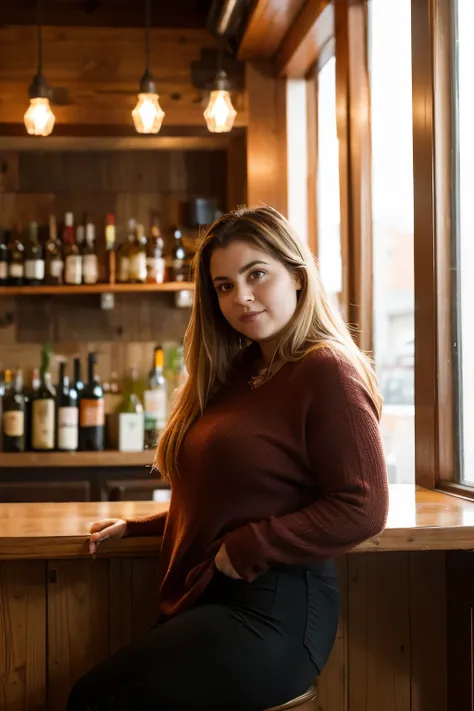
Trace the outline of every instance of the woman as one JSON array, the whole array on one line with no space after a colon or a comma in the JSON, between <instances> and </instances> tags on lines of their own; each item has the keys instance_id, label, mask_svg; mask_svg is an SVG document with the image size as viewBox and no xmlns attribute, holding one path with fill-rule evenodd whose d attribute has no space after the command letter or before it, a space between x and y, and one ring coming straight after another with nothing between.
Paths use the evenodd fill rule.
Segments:
<instances>
[{"instance_id":1,"label":"woman","mask_svg":"<svg viewBox=\"0 0 474 711\"><path fill-rule=\"evenodd\" d=\"M320 283L311 252L294 236L285 218L269 207L237 210L217 220L210 228L197 255L195 302L185 341L188 376L157 450L156 467L173 484L169 512L136 520L106 520L91 526L90 552L105 538L142 535L163 535L160 563L159 620L150 632L81 678L70 694L68 711L207 709L258 711L284 702L304 692L322 670L335 639L339 613L339 594L334 558L381 531L386 522L388 498L385 466L378 423L381 406L376 380L368 360L355 345L339 314L331 309Z\"/></svg>"}]
</instances>

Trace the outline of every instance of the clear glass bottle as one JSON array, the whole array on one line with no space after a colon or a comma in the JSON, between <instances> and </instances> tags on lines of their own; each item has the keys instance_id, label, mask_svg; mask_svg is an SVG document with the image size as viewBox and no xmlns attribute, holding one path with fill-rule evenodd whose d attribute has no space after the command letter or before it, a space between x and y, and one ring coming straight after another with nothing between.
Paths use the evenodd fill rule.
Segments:
<instances>
[{"instance_id":1,"label":"clear glass bottle","mask_svg":"<svg viewBox=\"0 0 474 711\"><path fill-rule=\"evenodd\" d=\"M164 282L165 274L165 261L163 257L164 243L160 235L160 231L158 226L154 224L151 229L151 234L147 241L146 255L147 273L147 283L152 283L160 284Z\"/></svg>"},{"instance_id":2,"label":"clear glass bottle","mask_svg":"<svg viewBox=\"0 0 474 711\"><path fill-rule=\"evenodd\" d=\"M81 251L75 237L74 226L74 218L73 213L69 212L65 214L65 221L63 235L63 245L64 253L65 273L64 280L66 285L80 285L82 282L82 256Z\"/></svg>"},{"instance_id":3,"label":"clear glass bottle","mask_svg":"<svg viewBox=\"0 0 474 711\"><path fill-rule=\"evenodd\" d=\"M58 239L56 217L50 214L49 221L49 232L48 239L45 244L45 284L50 285L61 285L63 282L64 262L62 256L60 241Z\"/></svg>"},{"instance_id":4,"label":"clear glass bottle","mask_svg":"<svg viewBox=\"0 0 474 711\"><path fill-rule=\"evenodd\" d=\"M29 223L29 233L25 248L25 282L27 285L36 286L44 284L45 272L45 264L42 246L39 241L38 232L38 223L34 221Z\"/></svg>"},{"instance_id":5,"label":"clear glass bottle","mask_svg":"<svg viewBox=\"0 0 474 711\"><path fill-rule=\"evenodd\" d=\"M120 406L119 413L134 413L136 414L143 413L143 406L141 401L137 367L133 364L130 369L130 385L127 393Z\"/></svg>"},{"instance_id":6,"label":"clear glass bottle","mask_svg":"<svg viewBox=\"0 0 474 711\"><path fill-rule=\"evenodd\" d=\"M173 234L174 240L171 257L170 281L179 282L188 280L187 269L186 251L183 244L182 237L182 233L180 229L175 229Z\"/></svg>"},{"instance_id":7,"label":"clear glass bottle","mask_svg":"<svg viewBox=\"0 0 474 711\"><path fill-rule=\"evenodd\" d=\"M120 283L128 283L130 279L130 254L133 242L135 241L135 233L136 223L133 218L128 221L128 233L126 238L119 247L117 254L118 269L117 270L117 281Z\"/></svg>"},{"instance_id":8,"label":"clear glass bottle","mask_svg":"<svg viewBox=\"0 0 474 711\"><path fill-rule=\"evenodd\" d=\"M86 284L97 284L99 277L98 260L96 252L95 237L95 226L91 223L87 223L86 228L85 241L83 249L83 282Z\"/></svg>"},{"instance_id":9,"label":"clear glass bottle","mask_svg":"<svg viewBox=\"0 0 474 711\"><path fill-rule=\"evenodd\" d=\"M144 233L144 226L140 224L136 226L134 239L131 243L129 251L129 282L134 283L145 283L147 276L147 268L146 253Z\"/></svg>"},{"instance_id":10,"label":"clear glass bottle","mask_svg":"<svg viewBox=\"0 0 474 711\"><path fill-rule=\"evenodd\" d=\"M145 449L155 448L159 433L165 428L167 420L168 400L168 383L164 375L164 352L162 346L157 346L154 351L154 360L153 367L149 373L148 386L144 393L145 417Z\"/></svg>"}]
</instances>

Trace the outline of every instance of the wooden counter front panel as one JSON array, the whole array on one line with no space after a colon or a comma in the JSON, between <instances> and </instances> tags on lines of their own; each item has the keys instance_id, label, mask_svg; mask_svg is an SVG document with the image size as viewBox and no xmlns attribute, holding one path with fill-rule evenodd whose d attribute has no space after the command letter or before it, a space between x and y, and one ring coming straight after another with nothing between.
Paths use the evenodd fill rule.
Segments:
<instances>
[{"instance_id":1,"label":"wooden counter front panel","mask_svg":"<svg viewBox=\"0 0 474 711\"><path fill-rule=\"evenodd\" d=\"M1 711L64 711L69 690L83 673L149 629L156 619L157 559L112 559L10 562L0 562L0 707ZM446 635L445 552L350 554L338 561L343 599L340 626L330 659L320 679L320 691L314 711L447 711L446 692Z\"/></svg>"}]
</instances>

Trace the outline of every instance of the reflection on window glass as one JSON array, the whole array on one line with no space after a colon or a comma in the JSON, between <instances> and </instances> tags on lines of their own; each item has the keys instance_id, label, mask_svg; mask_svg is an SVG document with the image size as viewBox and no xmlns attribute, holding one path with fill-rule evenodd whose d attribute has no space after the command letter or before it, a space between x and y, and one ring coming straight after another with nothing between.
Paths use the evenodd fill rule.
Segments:
<instances>
[{"instance_id":1,"label":"reflection on window glass","mask_svg":"<svg viewBox=\"0 0 474 711\"><path fill-rule=\"evenodd\" d=\"M472 71L474 64L474 48L472 38L472 29L474 21L474 3L470 0L457 0L457 77L458 95L457 106L458 162L457 196L458 214L458 238L456 248L456 273L458 301L457 308L457 328L458 336L454 345L459 357L460 370L458 374L461 429L461 471L463 480L467 483L474 484L474 337L472 284L474 277L474 201L472 195L472 187L474 183L474 136L473 132L474 106L472 95Z\"/></svg>"},{"instance_id":2,"label":"reflection on window glass","mask_svg":"<svg viewBox=\"0 0 474 711\"><path fill-rule=\"evenodd\" d=\"M319 267L322 281L330 299L337 307L342 289L342 271L340 229L339 159L336 116L336 86L335 59L333 56L320 70L318 76L318 164L317 187L318 247Z\"/></svg>"},{"instance_id":3,"label":"reflection on window glass","mask_svg":"<svg viewBox=\"0 0 474 711\"><path fill-rule=\"evenodd\" d=\"M414 244L411 45L411 0L369 0L372 146L372 179L374 310L374 352L376 368L384 399L382 427L390 483L414 483Z\"/></svg>"}]
</instances>

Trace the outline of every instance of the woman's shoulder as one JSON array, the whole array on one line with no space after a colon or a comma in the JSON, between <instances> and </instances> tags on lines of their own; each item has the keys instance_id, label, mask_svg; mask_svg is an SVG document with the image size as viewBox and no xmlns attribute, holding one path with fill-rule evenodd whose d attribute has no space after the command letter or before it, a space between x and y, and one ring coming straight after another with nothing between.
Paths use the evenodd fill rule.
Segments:
<instances>
[{"instance_id":1,"label":"woman's shoulder","mask_svg":"<svg viewBox=\"0 0 474 711\"><path fill-rule=\"evenodd\" d=\"M319 405L324 408L336 409L352 404L366 407L368 403L373 408L373 402L366 387L362 376L352 359L336 346L322 345L308 351L303 357L295 363L295 375L305 389L310 399L316 399Z\"/></svg>"}]
</instances>

